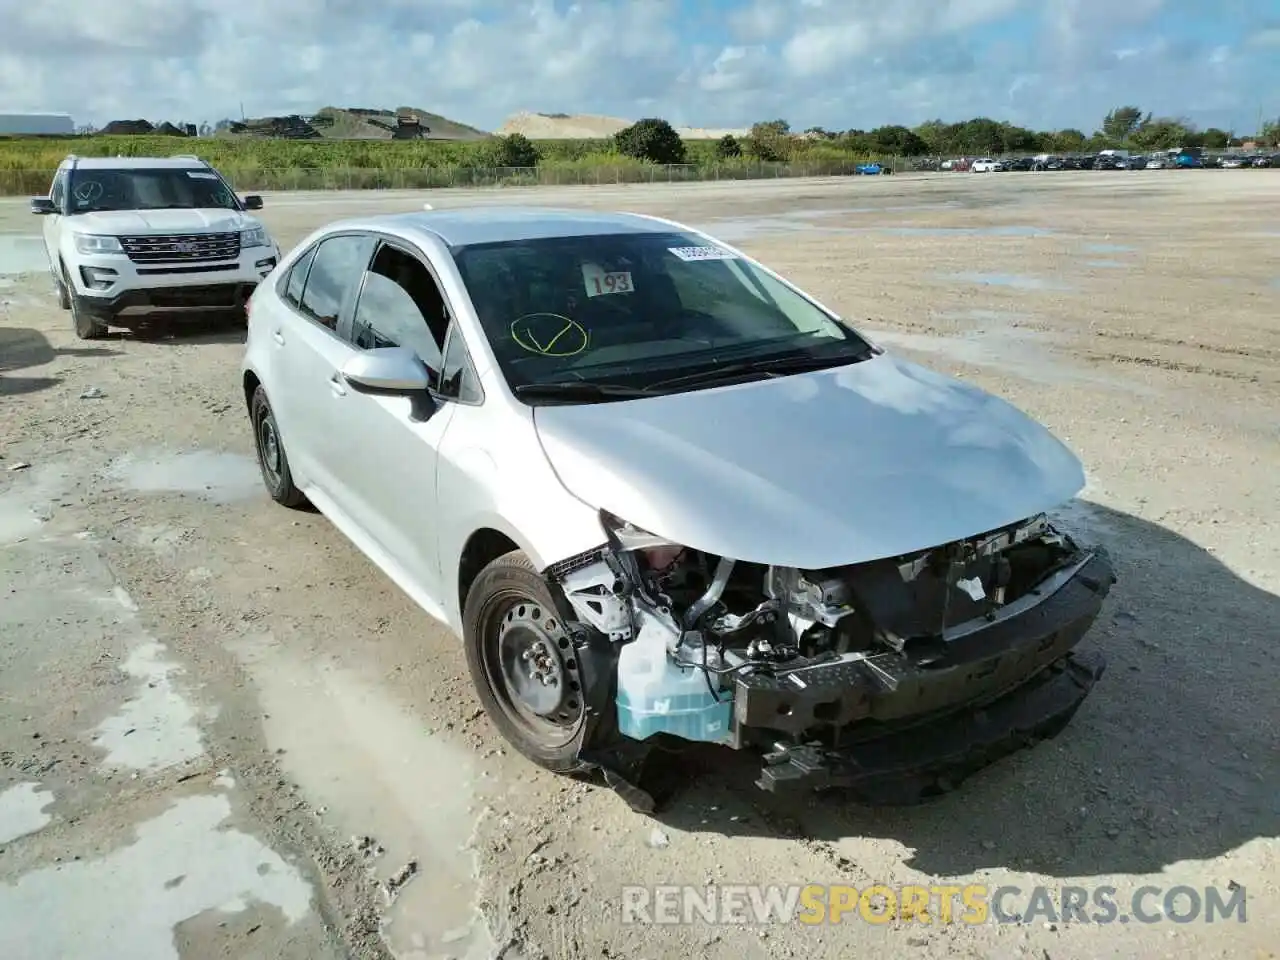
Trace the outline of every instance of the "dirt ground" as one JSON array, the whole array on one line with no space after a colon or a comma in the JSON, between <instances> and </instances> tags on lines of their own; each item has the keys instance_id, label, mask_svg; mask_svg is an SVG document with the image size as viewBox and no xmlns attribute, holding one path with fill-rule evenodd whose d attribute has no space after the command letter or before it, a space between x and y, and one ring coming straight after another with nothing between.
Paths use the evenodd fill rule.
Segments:
<instances>
[{"instance_id":1,"label":"dirt ground","mask_svg":"<svg viewBox=\"0 0 1280 960\"><path fill-rule=\"evenodd\" d=\"M1267 957L1280 941L1280 754L1276 702L1280 677L1280 176L1271 171L1155 171L893 178L463 192L267 195L264 219L286 247L326 220L354 213L507 202L619 208L670 215L717 233L786 273L889 348L984 385L1045 422L1083 457L1091 481L1063 520L1111 550L1120 579L1086 645L1107 651L1110 670L1061 737L997 763L939 801L915 808L867 809L835 797L775 798L754 789L749 759L713 751L679 768L688 783L656 818L634 814L611 791L542 773L504 747L474 699L459 643L424 615L319 515L275 507L258 480L238 375L244 331L226 325L77 342L39 267L36 221L19 201L0 201L0 957L380 958L842 958L874 952L913 957ZM841 925L623 923L624 884L1014 884L1026 895L1035 886L1114 886L1121 907L1140 886L1244 887L1248 920L1101 924L1038 915L1030 923L871 923L851 914Z\"/></svg>"}]
</instances>

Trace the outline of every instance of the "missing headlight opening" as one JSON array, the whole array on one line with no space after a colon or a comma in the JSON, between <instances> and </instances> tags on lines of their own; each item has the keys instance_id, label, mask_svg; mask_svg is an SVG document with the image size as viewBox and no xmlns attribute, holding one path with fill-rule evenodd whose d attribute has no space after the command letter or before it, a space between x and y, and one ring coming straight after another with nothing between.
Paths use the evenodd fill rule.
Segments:
<instances>
[{"instance_id":1,"label":"missing headlight opening","mask_svg":"<svg viewBox=\"0 0 1280 960\"><path fill-rule=\"evenodd\" d=\"M1104 551L1082 547L1040 515L989 533L896 557L814 571L741 562L673 544L604 513L610 543L597 551L556 564L546 571L610 665L593 671L595 684L609 684L610 690L586 690L585 698L616 714L616 739L631 747L672 738L758 750L765 760L758 786L771 791L783 782L860 787L872 798L900 792L909 781L913 800L947 788L1003 752L1055 734L1064 727L1105 667L1101 656L1074 653L1116 578Z\"/></svg>"}]
</instances>

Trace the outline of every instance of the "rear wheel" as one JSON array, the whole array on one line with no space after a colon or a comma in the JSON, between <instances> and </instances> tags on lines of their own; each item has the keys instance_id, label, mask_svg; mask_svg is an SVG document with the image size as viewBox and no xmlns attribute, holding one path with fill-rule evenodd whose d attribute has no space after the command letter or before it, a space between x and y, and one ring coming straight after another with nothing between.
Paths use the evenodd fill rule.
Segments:
<instances>
[{"instance_id":1,"label":"rear wheel","mask_svg":"<svg viewBox=\"0 0 1280 960\"><path fill-rule=\"evenodd\" d=\"M525 757L550 771L562 774L582 773L590 767L577 758L586 736L586 713L574 640L560 617L548 586L522 551L513 551L492 561L479 573L466 598L463 620L466 660L483 707L504 738Z\"/></svg>"},{"instance_id":2,"label":"rear wheel","mask_svg":"<svg viewBox=\"0 0 1280 960\"><path fill-rule=\"evenodd\" d=\"M255 389L250 406L250 414L255 436L255 445L259 464L264 483L274 501L290 508L301 506L306 500L305 495L295 486L278 427L264 388L260 385Z\"/></svg>"}]
</instances>

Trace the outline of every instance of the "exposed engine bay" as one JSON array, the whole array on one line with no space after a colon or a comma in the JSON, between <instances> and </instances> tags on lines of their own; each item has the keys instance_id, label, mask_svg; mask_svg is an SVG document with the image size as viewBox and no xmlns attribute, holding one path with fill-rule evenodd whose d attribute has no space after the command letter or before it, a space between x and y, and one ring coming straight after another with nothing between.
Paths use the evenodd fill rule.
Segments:
<instances>
[{"instance_id":1,"label":"exposed engine bay","mask_svg":"<svg viewBox=\"0 0 1280 960\"><path fill-rule=\"evenodd\" d=\"M850 749L999 699L1043 672L1061 672L1115 579L1105 553L1083 549L1041 515L999 530L908 555L819 570L774 567L706 554L667 542L605 514L609 546L553 566L547 571L576 616L616 652L615 692L621 736L642 739L654 733L761 749L769 762L760 786L770 790L780 779L826 779ZM1096 665L1066 719L1103 669Z\"/></svg>"}]
</instances>

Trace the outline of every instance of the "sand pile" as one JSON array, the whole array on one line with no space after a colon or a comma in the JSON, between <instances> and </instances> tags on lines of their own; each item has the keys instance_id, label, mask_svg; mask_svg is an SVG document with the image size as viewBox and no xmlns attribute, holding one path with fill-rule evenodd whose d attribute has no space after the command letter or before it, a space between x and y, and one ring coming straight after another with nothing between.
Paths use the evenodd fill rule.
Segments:
<instances>
[{"instance_id":1,"label":"sand pile","mask_svg":"<svg viewBox=\"0 0 1280 960\"><path fill-rule=\"evenodd\" d=\"M496 132L501 135L520 133L531 139L598 139L610 137L635 122L614 117L584 114L573 115L536 113L525 111L509 116ZM740 129L722 129L683 127L675 127L683 139L718 139L727 134L743 137L748 131Z\"/></svg>"}]
</instances>

